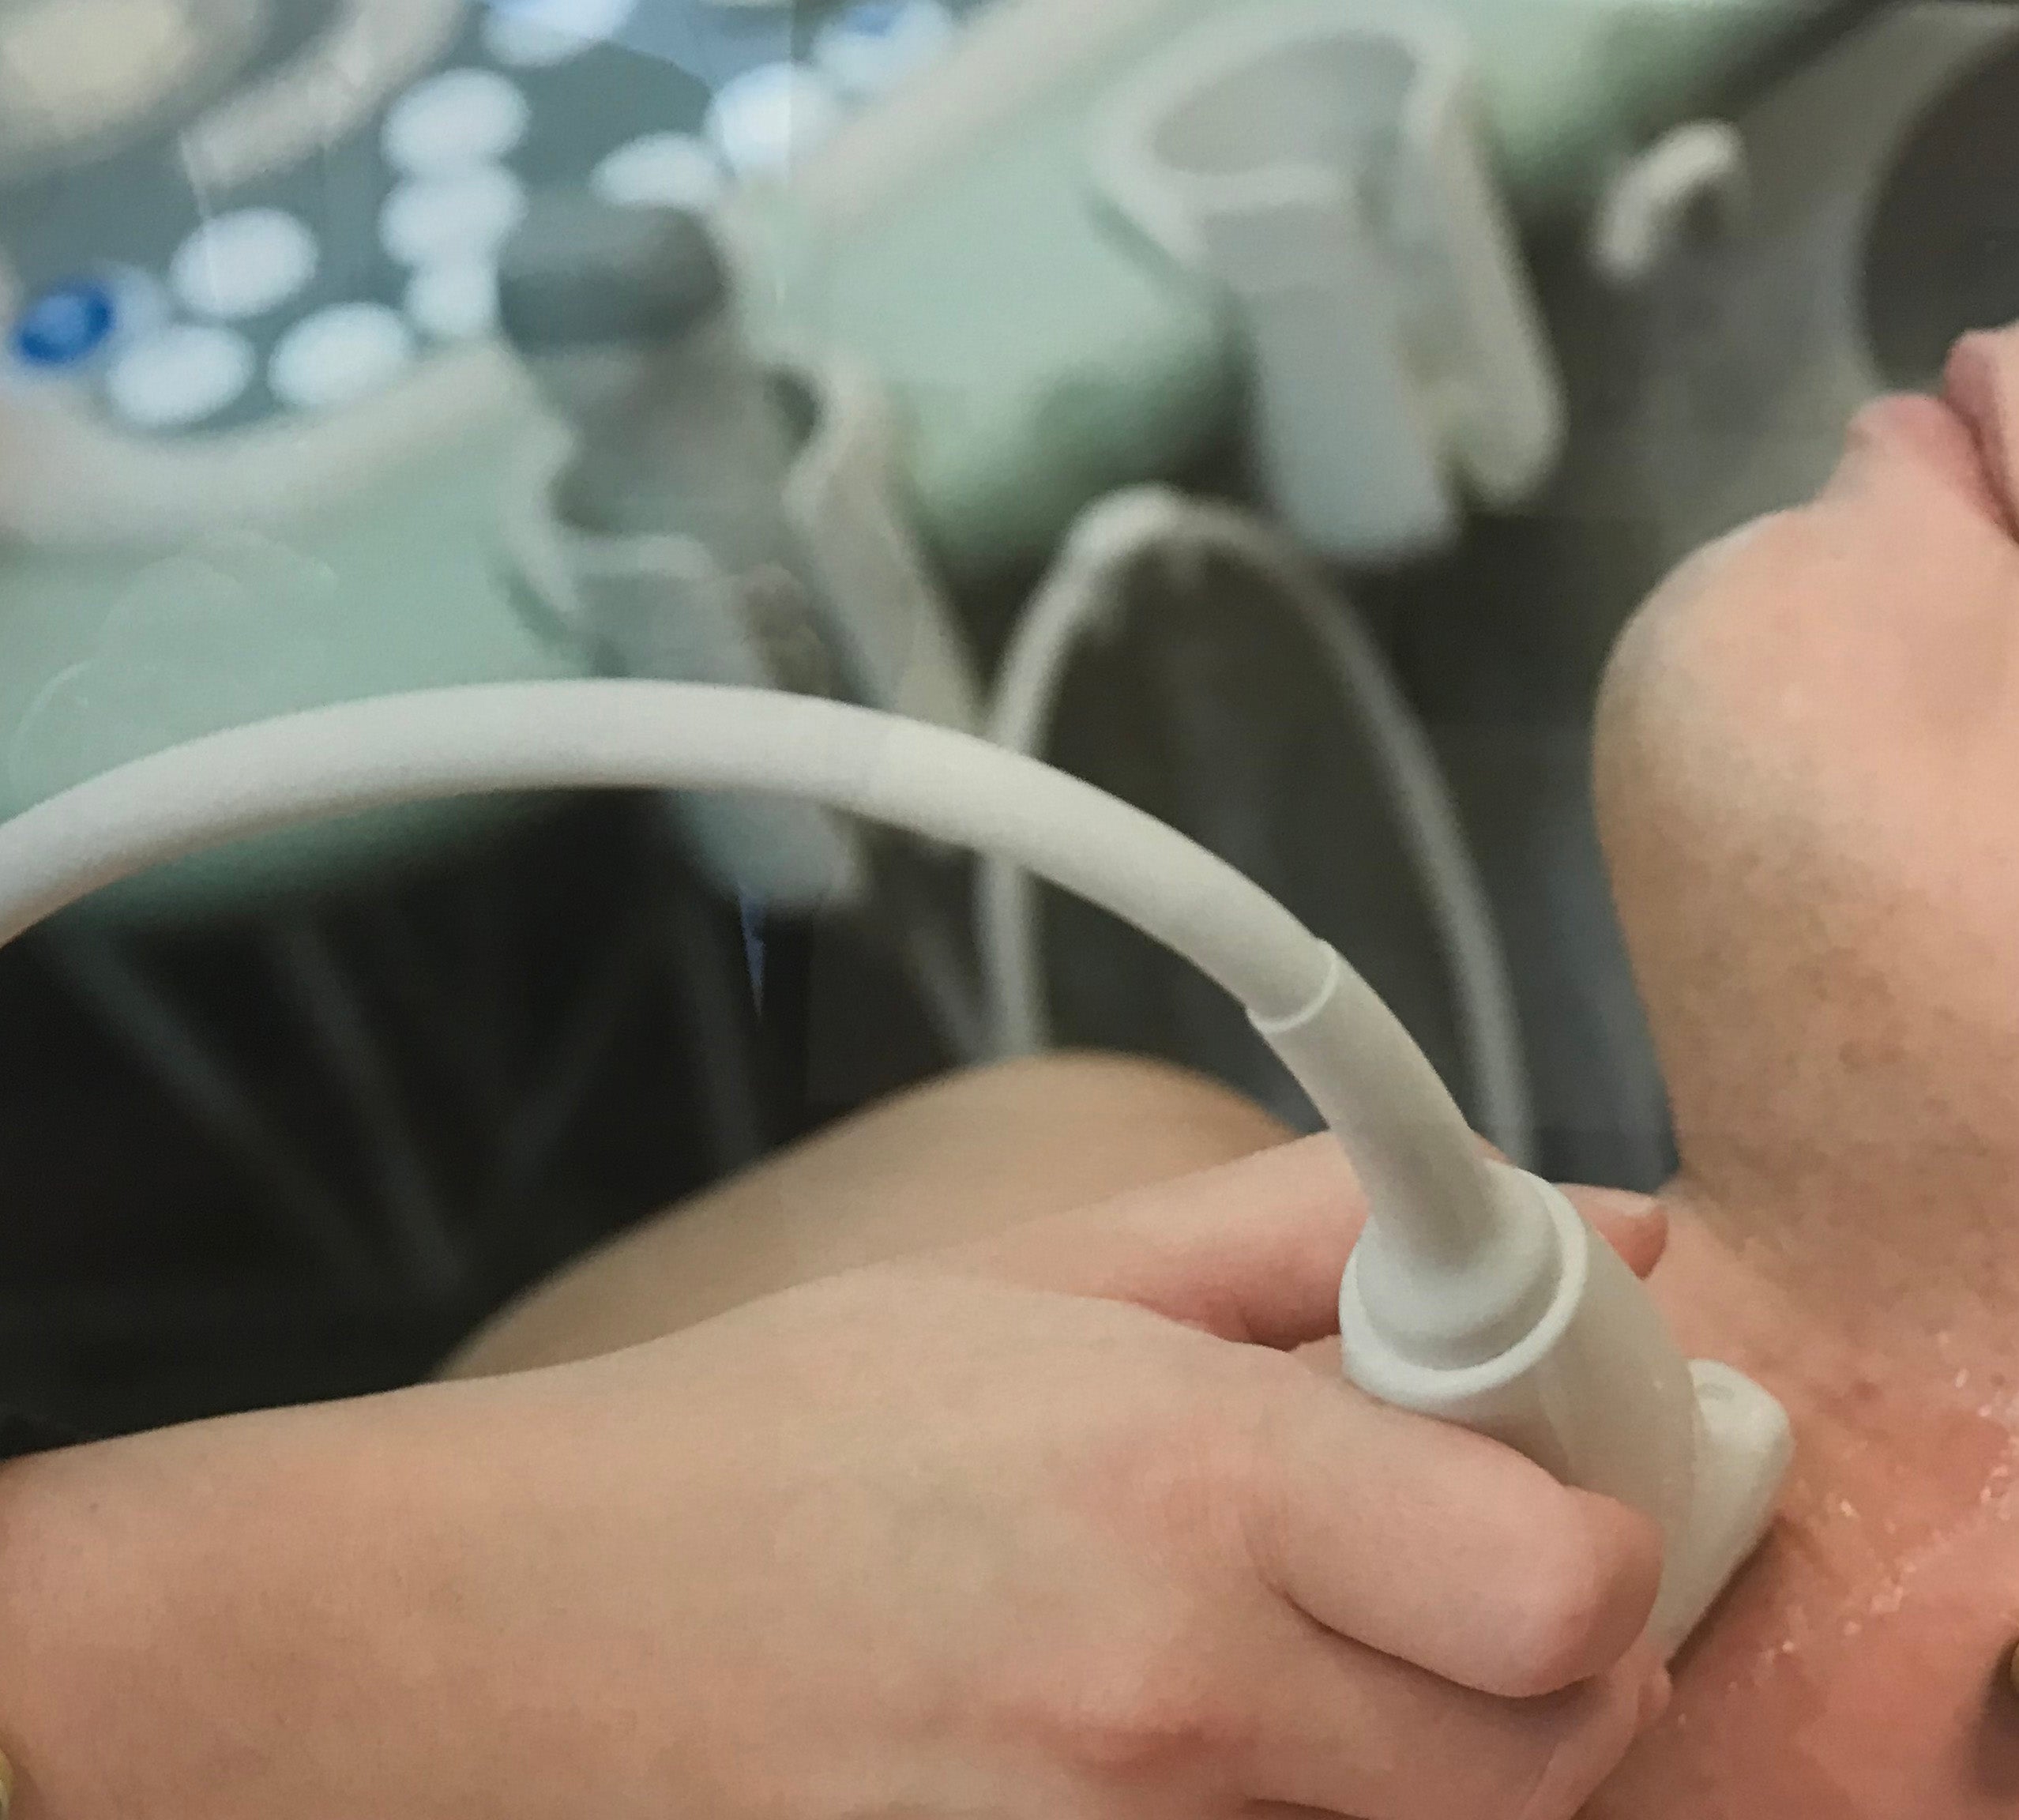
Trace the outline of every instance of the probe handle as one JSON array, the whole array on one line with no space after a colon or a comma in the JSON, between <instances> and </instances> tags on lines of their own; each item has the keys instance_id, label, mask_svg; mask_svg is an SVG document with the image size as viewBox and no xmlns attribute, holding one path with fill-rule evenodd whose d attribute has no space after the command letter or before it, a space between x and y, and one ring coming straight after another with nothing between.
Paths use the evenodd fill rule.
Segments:
<instances>
[{"instance_id":1,"label":"probe handle","mask_svg":"<svg viewBox=\"0 0 2019 1820\"><path fill-rule=\"evenodd\" d=\"M1497 1166L1494 1172L1504 1193L1527 1198L1547 1210L1560 1249L1561 1273L1553 1304L1530 1333L1506 1352L1482 1364L1457 1371L1430 1368L1400 1356L1367 1310L1357 1257L1341 1285L1341 1334L1347 1374L1359 1388L1389 1404L1472 1429L1513 1446L1568 1485L1613 1498L1652 1517L1664 1532L1665 1569L1649 1634L1667 1658L1679 1649L1764 1538L1792 1458L1792 1434L1784 1409L1767 1392L1727 1367L1685 1362L1649 1291L1557 1190L1532 1176Z\"/></svg>"}]
</instances>

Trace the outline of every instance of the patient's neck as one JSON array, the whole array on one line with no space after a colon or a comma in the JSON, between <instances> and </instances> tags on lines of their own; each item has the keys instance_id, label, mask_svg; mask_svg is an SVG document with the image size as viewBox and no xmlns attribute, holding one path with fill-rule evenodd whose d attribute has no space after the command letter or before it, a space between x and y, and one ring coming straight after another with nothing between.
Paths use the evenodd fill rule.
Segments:
<instances>
[{"instance_id":1,"label":"patient's neck","mask_svg":"<svg viewBox=\"0 0 2019 1820\"><path fill-rule=\"evenodd\" d=\"M1905 1247L1872 1236L1892 1220L1808 1221L1792 1210L1772 1220L1739 1216L1695 1199L1686 1183L1676 1194L1675 1236L1660 1288L1686 1349L1723 1358L1760 1378L1789 1406L1803 1452L1786 1506L1818 1571L1842 1579L1848 1592L1895 1580L1910 1559L1980 1519L2019 1514L2019 1309L2012 1300L2009 1250L2019 1247L2019 1220L2003 1247L1945 1246L1940 1259L1915 1259Z\"/></svg>"},{"instance_id":2,"label":"patient's neck","mask_svg":"<svg viewBox=\"0 0 2019 1820\"><path fill-rule=\"evenodd\" d=\"M1807 1169L1784 1149L1773 1160L1780 1186L1751 1192L1743 1172L1728 1170L1720 1190L1704 1190L1686 1179L1674 1194L1686 1225L1693 1213L1749 1288L1746 1304L1773 1304L1775 1319L1795 1324L1810 1355L1819 1346L1842 1348L1842 1369L1913 1395L2019 1426L2019 1409L2011 1401L2019 1358L2019 1163L1980 1145L1916 1145L1908 1162L1897 1145L1845 1146ZM1749 1343L1769 1351L1776 1343L1772 1328L1749 1335Z\"/></svg>"},{"instance_id":3,"label":"patient's neck","mask_svg":"<svg viewBox=\"0 0 2019 1820\"><path fill-rule=\"evenodd\" d=\"M2003 1687L2003 1667L2019 1631L2019 1468L2009 1344L2011 1273L2002 1246L1977 1259L1981 1272L1902 1264L1903 1247L1863 1236L1892 1228L1901 1210L1866 1205L1840 1220L1822 1206L1731 1207L1708 1202L1686 1182L1677 1190L1675 1240L1656 1285L1687 1351L1739 1365L1783 1398L1796 1426L1798 1460L1775 1533L1679 1661L1674 1711L1595 1812L1621 1819L1963 1820L2010 1814L2019 1800L2019 1702Z\"/></svg>"}]
</instances>

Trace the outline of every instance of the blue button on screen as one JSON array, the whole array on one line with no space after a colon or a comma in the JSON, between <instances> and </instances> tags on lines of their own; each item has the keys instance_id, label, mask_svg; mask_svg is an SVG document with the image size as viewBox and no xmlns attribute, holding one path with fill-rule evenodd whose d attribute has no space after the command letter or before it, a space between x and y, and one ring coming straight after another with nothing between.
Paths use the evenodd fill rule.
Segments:
<instances>
[{"instance_id":1,"label":"blue button on screen","mask_svg":"<svg viewBox=\"0 0 2019 1820\"><path fill-rule=\"evenodd\" d=\"M46 368L62 368L79 364L98 352L111 335L118 313L111 291L100 283L83 281L60 287L42 295L28 306L15 325L11 340L16 356L24 364Z\"/></svg>"}]
</instances>

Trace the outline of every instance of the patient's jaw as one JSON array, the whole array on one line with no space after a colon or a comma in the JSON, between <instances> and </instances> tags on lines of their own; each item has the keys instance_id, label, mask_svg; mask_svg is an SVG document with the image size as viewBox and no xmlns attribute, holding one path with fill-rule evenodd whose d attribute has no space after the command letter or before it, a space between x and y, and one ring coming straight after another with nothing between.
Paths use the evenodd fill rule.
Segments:
<instances>
[{"instance_id":1,"label":"patient's jaw","mask_svg":"<svg viewBox=\"0 0 2019 1820\"><path fill-rule=\"evenodd\" d=\"M1862 419L1840 474L1821 499L1698 558L1649 605L1616 657L1599 737L1600 807L1619 898L1673 1094L1684 1163L1678 1237L1660 1287L1688 1347L1751 1371L1790 1404L1802 1452L1780 1530L1680 1665L1675 1708L1596 1811L1621 1819L1974 1820L2019 1807L2019 1702L2003 1683L2003 1659L2019 1635L2019 336L1967 344L1951 370L1958 416L1927 401L1893 401Z\"/></svg>"}]
</instances>

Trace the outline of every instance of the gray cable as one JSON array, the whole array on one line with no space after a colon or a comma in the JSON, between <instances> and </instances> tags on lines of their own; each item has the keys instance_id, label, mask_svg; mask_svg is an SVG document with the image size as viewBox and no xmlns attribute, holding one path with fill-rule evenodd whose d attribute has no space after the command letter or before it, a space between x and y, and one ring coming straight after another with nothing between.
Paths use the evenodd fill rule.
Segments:
<instances>
[{"instance_id":1,"label":"gray cable","mask_svg":"<svg viewBox=\"0 0 2019 1820\"><path fill-rule=\"evenodd\" d=\"M1525 1165L1536 1148L1532 1103L1518 1013L1495 914L1435 752L1376 645L1352 607L1278 535L1247 514L1157 487L1117 493L1085 515L1020 623L1002 668L991 728L997 743L1029 756L1043 756L1065 676L1080 642L1125 609L1125 577L1144 560L1222 561L1254 577L1309 634L1374 759L1397 828L1422 886L1453 987L1460 1029L1482 1130L1515 1163ZM1041 1051L1049 1040L1036 885L1027 871L993 856L984 863L977 929L1002 1050L1012 1054Z\"/></svg>"}]
</instances>

